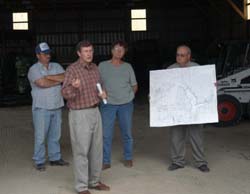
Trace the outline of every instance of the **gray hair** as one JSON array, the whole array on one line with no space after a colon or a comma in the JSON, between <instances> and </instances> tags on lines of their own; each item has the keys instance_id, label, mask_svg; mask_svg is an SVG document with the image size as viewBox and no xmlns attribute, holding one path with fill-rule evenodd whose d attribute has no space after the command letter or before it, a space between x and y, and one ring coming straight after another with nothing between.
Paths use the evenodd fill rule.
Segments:
<instances>
[{"instance_id":1,"label":"gray hair","mask_svg":"<svg viewBox=\"0 0 250 194\"><path fill-rule=\"evenodd\" d=\"M186 52L191 55L191 50L189 46L183 44L183 45L178 46L177 49L178 50L180 48L184 48L188 51Z\"/></svg>"}]
</instances>

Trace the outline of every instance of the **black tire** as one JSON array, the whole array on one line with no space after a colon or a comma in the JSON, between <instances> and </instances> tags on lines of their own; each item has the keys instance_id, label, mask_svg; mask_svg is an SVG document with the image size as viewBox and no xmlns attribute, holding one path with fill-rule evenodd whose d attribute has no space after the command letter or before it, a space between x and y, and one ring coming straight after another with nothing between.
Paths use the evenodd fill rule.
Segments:
<instances>
[{"instance_id":1,"label":"black tire","mask_svg":"<svg viewBox=\"0 0 250 194\"><path fill-rule=\"evenodd\" d=\"M219 95L218 98L218 105L217 107L218 109L219 123L214 124L219 127L224 127L236 125L241 119L242 115L242 107L240 102L234 97L233 96L224 94L225 95Z\"/></svg>"}]
</instances>

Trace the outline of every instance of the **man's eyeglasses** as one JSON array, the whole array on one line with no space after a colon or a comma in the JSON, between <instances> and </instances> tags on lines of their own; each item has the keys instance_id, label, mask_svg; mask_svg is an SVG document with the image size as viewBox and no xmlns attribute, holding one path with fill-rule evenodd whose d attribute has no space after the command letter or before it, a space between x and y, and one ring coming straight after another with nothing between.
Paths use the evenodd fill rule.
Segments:
<instances>
[{"instance_id":1,"label":"man's eyeglasses","mask_svg":"<svg viewBox=\"0 0 250 194\"><path fill-rule=\"evenodd\" d=\"M186 57L188 55L186 54L176 53L176 57Z\"/></svg>"}]
</instances>

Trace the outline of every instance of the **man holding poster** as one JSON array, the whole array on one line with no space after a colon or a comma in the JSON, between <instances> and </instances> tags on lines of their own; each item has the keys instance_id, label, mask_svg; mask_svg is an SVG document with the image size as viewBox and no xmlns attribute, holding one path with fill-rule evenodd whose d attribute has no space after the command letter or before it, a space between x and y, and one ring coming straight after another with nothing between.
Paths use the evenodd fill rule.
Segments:
<instances>
[{"instance_id":1,"label":"man holding poster","mask_svg":"<svg viewBox=\"0 0 250 194\"><path fill-rule=\"evenodd\" d=\"M186 138L188 138L193 150L193 157L195 161L195 165L200 171L205 172L209 172L209 169L207 165L207 161L205 159L204 155L204 151L202 135L202 126L200 125L180 125L172 127L171 126L170 133L170 140L171 146L170 151L170 155L172 162L173 163L169 166L168 170L172 171L181 168L183 168L185 164L185 142ZM177 48L176 59L176 63L175 63L167 68L169 69L174 68L182 68L194 66L198 66L198 64L193 62L191 62L191 50L188 46L184 45L182 45Z\"/></svg>"},{"instance_id":2,"label":"man holding poster","mask_svg":"<svg viewBox=\"0 0 250 194\"><path fill-rule=\"evenodd\" d=\"M185 45L182 45L177 48L176 59L176 63L163 70L156 70L150 71L150 127L170 127L170 150L171 164L168 169L171 171L176 170L185 166L185 149L186 139L188 139L191 145L196 168L203 172L209 172L206 159L205 161L202 134L202 124L207 123L213 123L218 122L217 97L217 90L215 86L216 78L215 65L203 65L201 66L191 61L191 51L189 47Z\"/></svg>"}]
</instances>

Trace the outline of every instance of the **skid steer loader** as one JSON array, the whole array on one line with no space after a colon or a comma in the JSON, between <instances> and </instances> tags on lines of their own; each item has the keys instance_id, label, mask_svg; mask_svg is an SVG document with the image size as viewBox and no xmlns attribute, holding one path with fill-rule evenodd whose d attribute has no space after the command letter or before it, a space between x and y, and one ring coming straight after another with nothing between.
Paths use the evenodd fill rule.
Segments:
<instances>
[{"instance_id":1,"label":"skid steer loader","mask_svg":"<svg viewBox=\"0 0 250 194\"><path fill-rule=\"evenodd\" d=\"M218 104L218 109L219 121L215 126L231 126L237 124L241 119L243 115L250 116L250 41L231 41L220 44L220 53L216 63L217 84Z\"/></svg>"}]
</instances>

